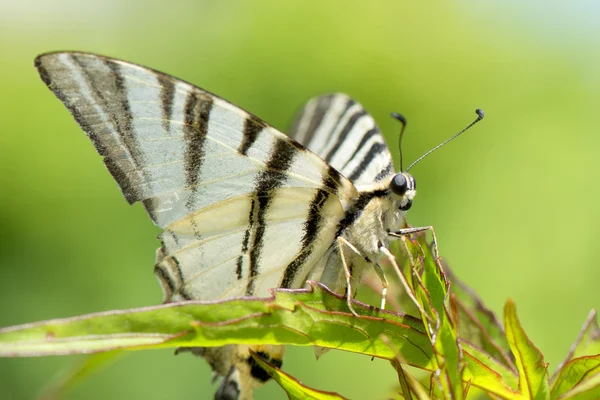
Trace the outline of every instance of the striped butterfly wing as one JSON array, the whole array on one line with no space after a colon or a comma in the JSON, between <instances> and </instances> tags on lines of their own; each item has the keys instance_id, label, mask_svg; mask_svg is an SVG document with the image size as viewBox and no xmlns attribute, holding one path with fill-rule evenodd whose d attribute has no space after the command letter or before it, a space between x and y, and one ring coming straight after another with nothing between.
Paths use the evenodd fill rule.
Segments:
<instances>
[{"instance_id":1,"label":"striped butterfly wing","mask_svg":"<svg viewBox=\"0 0 600 400\"><path fill-rule=\"evenodd\" d=\"M394 169L393 160L382 134L372 117L361 105L344 94L336 93L316 97L308 101L298 115L292 128L291 136L297 141L312 151L350 180L357 186L367 186L384 181L394 175Z\"/></svg>"},{"instance_id":2,"label":"striped butterfly wing","mask_svg":"<svg viewBox=\"0 0 600 400\"><path fill-rule=\"evenodd\" d=\"M142 202L155 224L163 228L155 272L163 287L166 301L181 299L218 299L244 295L267 295L266 289L279 286L292 287L302 286L311 266L328 248L318 243L332 243L344 211L357 192L351 182L313 153L254 116L212 94L171 76L137 65L92 54L66 52L44 54L37 58L35 64L44 82L67 107L92 141L128 202Z\"/></svg>"}]
</instances>

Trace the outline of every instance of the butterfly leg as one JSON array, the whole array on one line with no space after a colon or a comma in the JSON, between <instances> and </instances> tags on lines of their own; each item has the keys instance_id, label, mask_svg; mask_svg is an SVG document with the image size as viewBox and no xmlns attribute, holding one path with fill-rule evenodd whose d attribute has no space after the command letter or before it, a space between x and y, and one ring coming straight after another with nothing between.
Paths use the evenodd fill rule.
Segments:
<instances>
[{"instance_id":1,"label":"butterfly leg","mask_svg":"<svg viewBox=\"0 0 600 400\"><path fill-rule=\"evenodd\" d=\"M388 258L405 288L406 292L421 313L425 313L424 309L420 305L415 296L412 288L406 278L406 277L398 265L396 259L389 249L382 245L379 250ZM400 229L399 231L393 232L388 232L389 235L398 238L405 238L413 234L427 231L431 231L433 236L432 247L433 255L437 263L439 260L439 252L437 244L437 238L433 226L427 226L425 227L414 227ZM409 258L412 267L414 267L414 261L409 251L408 253Z\"/></svg>"},{"instance_id":2,"label":"butterfly leg","mask_svg":"<svg viewBox=\"0 0 600 400\"><path fill-rule=\"evenodd\" d=\"M388 286L388 282L384 272L382 268L379 264L375 262L374 265L375 270L382 283L381 296L381 304L380 308L385 309L386 302L386 298Z\"/></svg>"},{"instance_id":3,"label":"butterfly leg","mask_svg":"<svg viewBox=\"0 0 600 400\"><path fill-rule=\"evenodd\" d=\"M387 247L381 246L379 249L388 259L394 268L403 285L405 288L406 293L411 299L415 305L416 305L420 312L424 313L425 311L417 300L413 293L413 290L409 284L404 274L400 268L398 264L394 255L390 251Z\"/></svg>"},{"instance_id":4,"label":"butterfly leg","mask_svg":"<svg viewBox=\"0 0 600 400\"><path fill-rule=\"evenodd\" d=\"M347 304L351 312L357 317L359 316L354 309L352 305L352 294L353 292L351 286L351 272L347 263L344 253L342 245L347 247L359 256L362 256L358 249L347 240L340 236L337 239L340 255L344 269L346 277L347 288L346 292L347 300Z\"/></svg>"},{"instance_id":5,"label":"butterfly leg","mask_svg":"<svg viewBox=\"0 0 600 400\"><path fill-rule=\"evenodd\" d=\"M399 238L409 236L412 234L427 231L431 231L433 239L432 242L432 249L433 255L436 261L439 261L439 252L437 242L437 238L433 226L427 226L425 227L416 227L404 228L399 230L395 232L388 232L389 235L395 237Z\"/></svg>"}]
</instances>

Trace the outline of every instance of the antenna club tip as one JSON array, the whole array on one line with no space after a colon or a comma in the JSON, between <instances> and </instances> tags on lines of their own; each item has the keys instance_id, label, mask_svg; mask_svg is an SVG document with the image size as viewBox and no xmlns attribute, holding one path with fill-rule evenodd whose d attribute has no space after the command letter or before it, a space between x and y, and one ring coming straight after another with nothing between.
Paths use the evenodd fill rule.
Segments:
<instances>
[{"instance_id":1,"label":"antenna club tip","mask_svg":"<svg viewBox=\"0 0 600 400\"><path fill-rule=\"evenodd\" d=\"M480 120L484 118L485 114L483 110L481 109L476 109L475 111L478 116L479 121Z\"/></svg>"},{"instance_id":2,"label":"antenna club tip","mask_svg":"<svg viewBox=\"0 0 600 400\"><path fill-rule=\"evenodd\" d=\"M406 125L406 119L402 114L394 112L390 113L391 117L399 121L404 125Z\"/></svg>"}]
</instances>

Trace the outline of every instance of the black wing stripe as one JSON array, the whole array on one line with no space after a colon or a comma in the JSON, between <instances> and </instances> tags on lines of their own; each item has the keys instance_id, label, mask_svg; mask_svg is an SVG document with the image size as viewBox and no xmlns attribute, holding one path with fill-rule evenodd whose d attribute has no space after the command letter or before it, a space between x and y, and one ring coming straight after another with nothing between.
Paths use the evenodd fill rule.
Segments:
<instances>
[{"instance_id":1,"label":"black wing stripe","mask_svg":"<svg viewBox=\"0 0 600 400\"><path fill-rule=\"evenodd\" d=\"M339 117L335 122L333 127L330 132L326 132L328 137L329 136L334 133L339 131L341 125L349 111L356 103L353 99L348 99L345 106L343 112L339 116ZM319 133L319 135L324 135L321 131L323 128L319 125L315 130L311 137L311 141L307 141L309 150L311 147L310 145L315 138L314 134ZM324 144L323 151L327 147L328 143L332 138L330 136ZM329 111L331 110L326 110Z\"/></svg>"},{"instance_id":2,"label":"black wing stripe","mask_svg":"<svg viewBox=\"0 0 600 400\"><path fill-rule=\"evenodd\" d=\"M367 114L365 110L361 110L361 111L351 116L348 121L342 130L335 144L328 153L325 157L325 161L330 162L344 142L347 138L347 137L350 132L354 127L358 120Z\"/></svg>"},{"instance_id":3,"label":"black wing stripe","mask_svg":"<svg viewBox=\"0 0 600 400\"><path fill-rule=\"evenodd\" d=\"M345 214L344 218L340 222L338 225L338 229L336 237L340 236L346 228L354 222L361 214L364 209L368 204L371 201L372 197L369 192L364 192L360 194L360 195L348 209Z\"/></svg>"},{"instance_id":4,"label":"black wing stripe","mask_svg":"<svg viewBox=\"0 0 600 400\"><path fill-rule=\"evenodd\" d=\"M100 120L97 115L92 115L89 113L82 113L83 110L93 110L94 106L83 96L79 99L79 103L74 103L68 95L57 85L53 84L53 75L54 71L48 71L41 59L39 56L35 61L35 65L43 81L48 87L69 110L78 124L79 124L93 143L99 154L106 156L109 152L96 134L93 125L100 123ZM139 199L133 189L133 183L128 176L117 163L113 163L110 158L105 158L104 161L108 170L121 187L126 189L122 189L124 195L126 199L130 204Z\"/></svg>"},{"instance_id":5,"label":"black wing stripe","mask_svg":"<svg viewBox=\"0 0 600 400\"><path fill-rule=\"evenodd\" d=\"M171 124L175 94L175 85L173 80L162 75L158 75L157 78L161 88L160 91L160 96L162 112L162 124L165 131L169 133Z\"/></svg>"},{"instance_id":6,"label":"black wing stripe","mask_svg":"<svg viewBox=\"0 0 600 400\"><path fill-rule=\"evenodd\" d=\"M394 167L393 162L394 161L390 160L389 164L383 169L375 176L375 181L379 182L380 181L384 178L391 175L394 171Z\"/></svg>"},{"instance_id":7,"label":"black wing stripe","mask_svg":"<svg viewBox=\"0 0 600 400\"><path fill-rule=\"evenodd\" d=\"M370 164L375 158L376 156L385 152L388 150L386 145L383 143L374 143L369 150L361 162L348 177L349 179L353 181L357 179L366 171Z\"/></svg>"},{"instance_id":8,"label":"black wing stripe","mask_svg":"<svg viewBox=\"0 0 600 400\"><path fill-rule=\"evenodd\" d=\"M368 192L361 192L360 194L346 211L343 219L339 222L336 237L340 236L346 228L355 222L360 216L371 200L375 198L387 196L389 191L382 189Z\"/></svg>"},{"instance_id":9,"label":"black wing stripe","mask_svg":"<svg viewBox=\"0 0 600 400\"><path fill-rule=\"evenodd\" d=\"M264 236L266 228L266 215L277 188L281 187L287 179L285 172L289 170L292 165L295 156L298 152L295 142L291 142L286 138L277 138L264 170L257 176L254 193L257 199L255 206L256 211L250 211L256 213L256 222L253 241L249 253L249 281L246 290L246 295L254 295L255 278L260 274L260 259L262 250L264 246Z\"/></svg>"},{"instance_id":10,"label":"black wing stripe","mask_svg":"<svg viewBox=\"0 0 600 400\"><path fill-rule=\"evenodd\" d=\"M343 170L351 163L366 144L370 139L376 135L380 135L381 133L377 127L370 129L363 137L360 142L356 147L356 149L354 152L346 162L341 169Z\"/></svg>"},{"instance_id":11,"label":"black wing stripe","mask_svg":"<svg viewBox=\"0 0 600 400\"><path fill-rule=\"evenodd\" d=\"M208 124L213 103L212 98L206 95L196 91L190 91L187 96L184 112L184 124L183 129L186 148L184 155L184 167L186 178L186 185L193 190L186 203L186 207L193 212L196 190L194 189L198 182L201 174L201 169L205 151L205 143L208 132Z\"/></svg>"},{"instance_id":12,"label":"black wing stripe","mask_svg":"<svg viewBox=\"0 0 600 400\"><path fill-rule=\"evenodd\" d=\"M160 260L155 266L154 273L157 278L162 285L165 292L165 299L170 300L174 294L179 294L184 300L190 300L191 298L184 289L184 279L179 260L174 256L170 256Z\"/></svg>"},{"instance_id":13,"label":"black wing stripe","mask_svg":"<svg viewBox=\"0 0 600 400\"><path fill-rule=\"evenodd\" d=\"M329 172L324 176L323 183L323 187L329 190L319 189L311 201L307 218L304 224L304 233L301 248L297 256L286 268L279 286L285 288L290 288L297 284L296 279L298 273L302 268L310 256L316 240L324 220L328 217L321 211L330 195L337 195L339 188L339 174L333 167L329 166Z\"/></svg>"},{"instance_id":14,"label":"black wing stripe","mask_svg":"<svg viewBox=\"0 0 600 400\"><path fill-rule=\"evenodd\" d=\"M250 211L248 219L248 226L244 234L243 240L242 242L241 253L236 262L236 275L238 280L241 280L243 276L243 260L248 251L248 247L251 231L254 225L254 212L256 201L255 199L252 199L250 207Z\"/></svg>"},{"instance_id":15,"label":"black wing stripe","mask_svg":"<svg viewBox=\"0 0 600 400\"><path fill-rule=\"evenodd\" d=\"M257 139L259 134L267 125L263 121L252 115L251 115L244 120L243 136L242 141L238 149L238 152L243 155L247 155L248 151Z\"/></svg>"},{"instance_id":16,"label":"black wing stripe","mask_svg":"<svg viewBox=\"0 0 600 400\"><path fill-rule=\"evenodd\" d=\"M322 123L325 116L335 96L332 95L322 97L317 100L315 110L309 115L303 115L297 119L298 125L303 119L309 118L310 123L308 125L306 129L307 135L302 139L302 143L309 143L318 128ZM297 127L292 130L296 132Z\"/></svg>"},{"instance_id":17,"label":"black wing stripe","mask_svg":"<svg viewBox=\"0 0 600 400\"><path fill-rule=\"evenodd\" d=\"M168 290L165 290L166 297L171 297L174 292L175 292L177 288L176 284L171 277L169 273L165 270L164 266L156 264L154 269L154 273L157 278L161 282L162 282L166 285Z\"/></svg>"},{"instance_id":18,"label":"black wing stripe","mask_svg":"<svg viewBox=\"0 0 600 400\"><path fill-rule=\"evenodd\" d=\"M88 86L95 101L106 115L116 131L127 154L136 170L140 172L145 182L151 182L149 174L141 167L145 165L142 154L139 150L139 145L136 134L132 130L132 115L125 86L118 65L102 59L103 65L111 71L108 75L112 80L110 82L104 74L91 74L86 64L87 58L71 54L71 59ZM98 145L98 151L105 157L104 161L107 168L119 184L126 199L131 203L139 199L140 195L136 183L129 174L122 170L117 161L111 158L110 150ZM86 132L95 145L102 142L93 128Z\"/></svg>"}]
</instances>

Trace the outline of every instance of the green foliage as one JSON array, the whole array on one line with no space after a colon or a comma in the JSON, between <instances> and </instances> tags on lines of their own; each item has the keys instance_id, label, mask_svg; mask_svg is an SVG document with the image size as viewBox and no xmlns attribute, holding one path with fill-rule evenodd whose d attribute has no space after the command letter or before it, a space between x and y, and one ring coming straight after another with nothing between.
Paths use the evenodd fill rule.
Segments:
<instances>
[{"instance_id":1,"label":"green foliage","mask_svg":"<svg viewBox=\"0 0 600 400\"><path fill-rule=\"evenodd\" d=\"M290 291L286 290L277 291L274 297L269 299L249 298L218 302L182 302L138 309L112 311L18 326L0 330L0 356L40 356L90 353L123 349L140 350L151 348L205 347L233 344L291 344L301 346L313 345L359 353L379 358L394 359L394 354L386 343L380 339L382 334L392 339L408 364L425 369L434 369L434 362L428 339L419 320L413 317L392 313L362 304L355 306L361 317L356 319L348 310L345 299L328 291L324 286L312 283L311 289Z\"/></svg>"},{"instance_id":2,"label":"green foliage","mask_svg":"<svg viewBox=\"0 0 600 400\"><path fill-rule=\"evenodd\" d=\"M137 309L119 310L4 328L0 330L0 357L15 357L97 353L65 377L49 392L55 395L124 350L137 350L199 346L209 347L235 343L244 344L284 344L302 346L315 346L352 352L389 360L398 373L400 392L403 397L454 399L472 397L482 391L495 398L517 399L595 399L600 395L600 354L584 354L598 348L599 338L595 312L591 314L565 362L560 365L550 381L544 357L527 336L518 319L514 302L507 301L504 313L504 330L493 315L474 294L454 277L448 278L442 263L436 261L424 238L404 241L407 261L403 268L396 266L408 295L394 303L401 307L414 298L419 317L385 310L355 301L353 306L360 316L356 317L349 311L346 300L318 283L310 282L308 289L274 291L272 298L247 298L218 302L184 302ZM291 399L343 399L340 395L309 388L253 353L256 360L283 389ZM425 371L429 377L423 387L406 369L406 365Z\"/></svg>"},{"instance_id":3,"label":"green foliage","mask_svg":"<svg viewBox=\"0 0 600 400\"><path fill-rule=\"evenodd\" d=\"M509 300L506 304L505 311L505 326L507 338L514 356L519 373L519 392L523 398L529 398L537 400L542 400L549 399L549 384L547 365L544 361L541 353L528 338L519 321L516 314L516 307L513 301Z\"/></svg>"},{"instance_id":4,"label":"green foliage","mask_svg":"<svg viewBox=\"0 0 600 400\"><path fill-rule=\"evenodd\" d=\"M251 355L260 366L269 373L269 374L285 391L290 399L323 400L343 400L346 398L334 393L321 391L310 388L304 385L296 379L283 371L264 360L257 354L251 351Z\"/></svg>"}]
</instances>

